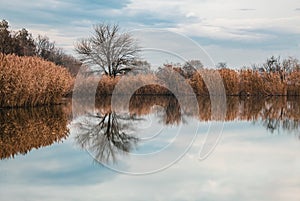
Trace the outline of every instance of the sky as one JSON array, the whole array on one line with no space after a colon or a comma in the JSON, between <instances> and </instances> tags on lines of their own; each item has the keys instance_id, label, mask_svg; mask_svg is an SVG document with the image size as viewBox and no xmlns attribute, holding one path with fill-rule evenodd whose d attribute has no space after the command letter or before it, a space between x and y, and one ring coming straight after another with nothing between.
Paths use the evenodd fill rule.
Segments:
<instances>
[{"instance_id":1,"label":"sky","mask_svg":"<svg viewBox=\"0 0 300 201\"><path fill-rule=\"evenodd\" d=\"M74 45L78 39L87 37L92 34L92 26L102 22L119 24L124 31L129 31L148 28L165 30L180 34L193 40L212 58L215 63L222 62L227 62L228 66L235 68L262 62L272 55L284 57L292 56L300 59L300 1L290 0L279 0L275 1L269 0L198 0L153 0L149 1L141 0L70 0L63 1L55 0L41 0L37 1L31 0L24 1L18 0L12 0L8 1L0 0L0 18L8 20L12 29L27 28L35 37L39 34L46 35L60 47L64 48L66 52L76 55L74 51ZM161 41L166 42L166 38L161 38ZM169 40L169 44L177 42ZM195 55L189 59L197 59ZM157 39L154 43L161 43Z\"/></svg>"}]
</instances>

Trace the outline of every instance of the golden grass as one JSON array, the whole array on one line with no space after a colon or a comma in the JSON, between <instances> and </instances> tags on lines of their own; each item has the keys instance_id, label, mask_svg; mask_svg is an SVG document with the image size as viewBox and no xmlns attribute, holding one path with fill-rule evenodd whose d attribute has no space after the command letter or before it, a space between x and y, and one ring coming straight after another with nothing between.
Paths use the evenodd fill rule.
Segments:
<instances>
[{"instance_id":1,"label":"golden grass","mask_svg":"<svg viewBox=\"0 0 300 201\"><path fill-rule=\"evenodd\" d=\"M96 95L99 96L113 94L114 90L117 89L118 94L152 95L168 95L175 94L190 95L191 91L187 90L186 85L187 83L192 89L194 94L203 96L214 95L222 95L217 92L209 92L208 88L202 76L205 75L207 80L213 85L218 82L213 80L217 72L222 79L226 95L233 96L245 95L258 96L268 96L287 95L289 96L300 95L300 72L295 71L287 75L287 81L282 81L279 73L274 73L260 72L252 70L240 70L240 71L228 69L211 70L207 69L203 69L200 71L195 73L189 78L183 78L177 73L170 73L165 76L160 72L156 75L152 74L131 75L127 75L114 78L103 76L99 82L99 77L78 78L78 84L74 91L81 95L95 95L95 92L91 91L93 85L97 86ZM210 86L213 89L218 89L217 86ZM142 86L144 87L137 88L137 86ZM150 83L157 83L155 84L148 84ZM135 92L131 90L136 89Z\"/></svg>"},{"instance_id":2,"label":"golden grass","mask_svg":"<svg viewBox=\"0 0 300 201\"><path fill-rule=\"evenodd\" d=\"M288 80L287 91L287 95L293 96L297 95L298 97L300 94L300 72L298 71L293 72L289 77Z\"/></svg>"},{"instance_id":3,"label":"golden grass","mask_svg":"<svg viewBox=\"0 0 300 201\"><path fill-rule=\"evenodd\" d=\"M57 66L51 62L45 61L37 57L21 57L13 55L0 55L0 107L15 107L30 106L43 105L56 104L60 102L62 97L70 91L72 87L72 78L69 72L64 68Z\"/></svg>"},{"instance_id":4,"label":"golden grass","mask_svg":"<svg viewBox=\"0 0 300 201\"><path fill-rule=\"evenodd\" d=\"M222 79L226 95L234 96L241 95L263 96L278 95L286 95L291 96L300 95L300 72L295 71L287 75L285 81L282 81L279 73L269 73L250 70L240 70L222 69L216 70L202 69L196 72L192 76L186 77L181 75L182 73L176 68L173 67L162 70L156 74L125 75L114 78L106 76L102 76L100 80L96 75L87 77L82 77L78 76L76 85L73 90L77 95L85 97L111 95L117 91L120 94L149 95L170 95L174 94L189 95L195 94L203 96L214 95L222 95L217 92L210 92L207 88L218 89L214 86L208 87L204 81L203 76L204 74L211 85L218 83L213 80L217 72ZM72 91L73 79L67 70L56 65L36 57L20 57L13 55L0 55L0 107L17 107L56 104L61 102L61 98ZM190 86L189 90L185 86Z\"/></svg>"}]
</instances>

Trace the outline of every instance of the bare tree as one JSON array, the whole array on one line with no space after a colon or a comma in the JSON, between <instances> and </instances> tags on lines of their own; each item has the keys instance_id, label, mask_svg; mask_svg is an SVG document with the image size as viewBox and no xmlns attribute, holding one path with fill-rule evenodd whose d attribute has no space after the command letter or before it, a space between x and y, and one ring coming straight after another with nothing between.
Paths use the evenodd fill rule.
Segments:
<instances>
[{"instance_id":1,"label":"bare tree","mask_svg":"<svg viewBox=\"0 0 300 201\"><path fill-rule=\"evenodd\" d=\"M85 63L90 65L99 67L105 74L111 76L115 76L119 74L123 74L130 71L134 68L134 62L140 50L135 41L130 34L126 33L120 33L120 29L118 25L102 24L94 26L94 35L88 38L80 40L76 45L75 49L77 53L81 56L81 61Z\"/></svg>"},{"instance_id":2,"label":"bare tree","mask_svg":"<svg viewBox=\"0 0 300 201\"><path fill-rule=\"evenodd\" d=\"M30 33L24 28L15 33L13 40L14 38L15 42L15 53L20 56L34 56L35 54L36 48L34 40L31 33Z\"/></svg>"},{"instance_id":3,"label":"bare tree","mask_svg":"<svg viewBox=\"0 0 300 201\"><path fill-rule=\"evenodd\" d=\"M50 60L49 59L55 50L55 44L54 42L50 42L49 38L47 36L43 36L39 35L35 40L36 50L36 55L46 60Z\"/></svg>"},{"instance_id":4,"label":"bare tree","mask_svg":"<svg viewBox=\"0 0 300 201\"><path fill-rule=\"evenodd\" d=\"M216 66L216 68L221 69L226 69L227 67L227 63L225 62L219 62Z\"/></svg>"},{"instance_id":5,"label":"bare tree","mask_svg":"<svg viewBox=\"0 0 300 201\"><path fill-rule=\"evenodd\" d=\"M289 58L284 59L282 63L282 65L286 72L291 73L289 72L295 71L299 71L300 69L300 63L298 59L291 57L287 57Z\"/></svg>"},{"instance_id":6,"label":"bare tree","mask_svg":"<svg viewBox=\"0 0 300 201\"><path fill-rule=\"evenodd\" d=\"M269 73L272 72L280 72L282 70L282 66L280 61L280 57L271 56L271 57L267 59L267 60L263 65L264 71L269 72Z\"/></svg>"},{"instance_id":7,"label":"bare tree","mask_svg":"<svg viewBox=\"0 0 300 201\"><path fill-rule=\"evenodd\" d=\"M13 45L12 45L14 41L13 40L12 36L9 30L9 25L8 21L4 20L3 19L0 23L0 52L3 54L9 54L13 53Z\"/></svg>"},{"instance_id":8,"label":"bare tree","mask_svg":"<svg viewBox=\"0 0 300 201\"><path fill-rule=\"evenodd\" d=\"M195 72L199 69L203 69L204 67L204 66L200 60L191 60L189 61L188 61L184 64L182 70L183 68L183 72L184 71L187 78L191 78Z\"/></svg>"}]
</instances>

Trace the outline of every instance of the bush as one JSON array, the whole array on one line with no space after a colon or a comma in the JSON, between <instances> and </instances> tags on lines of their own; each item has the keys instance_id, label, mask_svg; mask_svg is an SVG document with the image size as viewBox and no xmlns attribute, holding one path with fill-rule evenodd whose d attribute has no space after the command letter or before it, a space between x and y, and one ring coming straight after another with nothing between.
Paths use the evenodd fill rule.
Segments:
<instances>
[{"instance_id":1,"label":"bush","mask_svg":"<svg viewBox=\"0 0 300 201\"><path fill-rule=\"evenodd\" d=\"M300 94L300 71L293 71L295 72L291 73L288 79L289 79L287 87L287 95L294 96L299 96Z\"/></svg>"},{"instance_id":2,"label":"bush","mask_svg":"<svg viewBox=\"0 0 300 201\"><path fill-rule=\"evenodd\" d=\"M234 70L224 68L219 70L218 70L223 80L224 87L227 95L237 95L239 92L239 80L238 73Z\"/></svg>"},{"instance_id":3,"label":"bush","mask_svg":"<svg viewBox=\"0 0 300 201\"><path fill-rule=\"evenodd\" d=\"M51 62L49 62L37 57L21 57L13 55L4 55L0 54L0 107L17 107L26 106L47 105L60 103L63 96L70 92L72 84L72 78L70 74L67 70L56 65Z\"/></svg>"},{"instance_id":4,"label":"bush","mask_svg":"<svg viewBox=\"0 0 300 201\"><path fill-rule=\"evenodd\" d=\"M193 90L194 94L202 96L215 95L222 95L218 88L219 84L224 84L226 95L233 96L246 96L244 95L259 96L300 95L300 71L292 71L287 77L288 82L282 81L279 72L262 72L249 69L237 71L229 69L221 69L217 70L207 69L203 69L196 71L188 78L181 75L179 69L167 69L160 70L156 75L152 74L128 75L114 77L104 76L101 78L93 76L87 78L83 77L79 80L79 84L77 85L75 90L82 95L89 95L93 96L96 93L91 91L93 85L97 86L97 96L110 95L117 89L118 94L130 94L132 89L136 89L137 86L143 86L135 91L134 95L170 95L174 94L191 95L186 86L187 83ZM216 79L220 76L222 79L223 83L218 83ZM207 89L209 84L210 90ZM213 94L209 94L211 90ZM115 88L116 84L119 87Z\"/></svg>"}]
</instances>

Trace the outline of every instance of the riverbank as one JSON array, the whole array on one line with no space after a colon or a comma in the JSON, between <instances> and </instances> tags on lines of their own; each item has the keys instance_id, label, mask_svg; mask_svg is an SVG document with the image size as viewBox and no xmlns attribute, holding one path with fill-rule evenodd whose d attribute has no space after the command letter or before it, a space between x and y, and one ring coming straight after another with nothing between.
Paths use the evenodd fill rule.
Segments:
<instances>
[{"instance_id":1,"label":"riverbank","mask_svg":"<svg viewBox=\"0 0 300 201\"><path fill-rule=\"evenodd\" d=\"M114 94L123 95L140 95L144 96L148 95L153 96L164 95L187 96L191 95L202 96L209 96L213 95L266 97L267 96L300 96L300 71L295 70L288 73L276 72L268 72L246 69L242 70L222 69L201 69L187 73L183 69L174 67L165 67L155 72L140 74L131 74L114 77L95 75L86 76L82 75L77 76L74 85L74 79L66 69L37 57L21 57L13 55L0 55L0 108L11 107L31 107L43 105L48 105L63 104L64 98L77 97L94 97L109 96Z\"/></svg>"}]
</instances>

